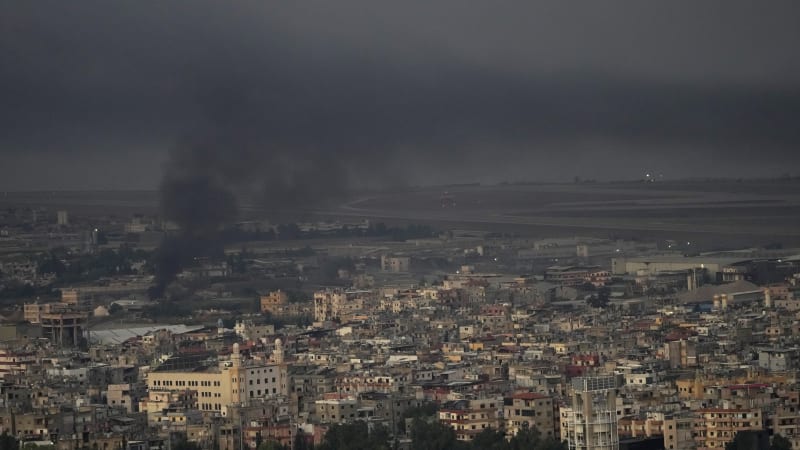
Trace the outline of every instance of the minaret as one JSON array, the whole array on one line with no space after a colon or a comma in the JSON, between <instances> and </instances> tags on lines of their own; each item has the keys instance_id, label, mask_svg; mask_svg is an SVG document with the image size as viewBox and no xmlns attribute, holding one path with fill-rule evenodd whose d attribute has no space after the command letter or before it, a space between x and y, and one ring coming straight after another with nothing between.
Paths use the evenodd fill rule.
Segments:
<instances>
[{"instance_id":1,"label":"minaret","mask_svg":"<svg viewBox=\"0 0 800 450\"><path fill-rule=\"evenodd\" d=\"M232 347L232 348L231 360L232 366L237 368L241 367L241 356L240 352L239 345L238 343L234 343Z\"/></svg>"},{"instance_id":2,"label":"minaret","mask_svg":"<svg viewBox=\"0 0 800 450\"><path fill-rule=\"evenodd\" d=\"M764 291L764 304L765 308L772 308L772 305L771 292L769 288L765 288Z\"/></svg>"},{"instance_id":3,"label":"minaret","mask_svg":"<svg viewBox=\"0 0 800 450\"><path fill-rule=\"evenodd\" d=\"M280 338L277 338L274 343L275 347L273 354L273 359L276 364L284 364L284 351L282 341Z\"/></svg>"}]
</instances>

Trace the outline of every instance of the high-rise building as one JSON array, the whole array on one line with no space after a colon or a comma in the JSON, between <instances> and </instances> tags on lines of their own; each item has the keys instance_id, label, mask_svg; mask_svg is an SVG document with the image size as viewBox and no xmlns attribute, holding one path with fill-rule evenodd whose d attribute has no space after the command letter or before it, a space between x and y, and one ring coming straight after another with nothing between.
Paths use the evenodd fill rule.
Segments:
<instances>
[{"instance_id":1,"label":"high-rise building","mask_svg":"<svg viewBox=\"0 0 800 450\"><path fill-rule=\"evenodd\" d=\"M570 450L619 450L618 427L616 409L617 389L619 385L618 376L608 375L606 376L582 377L572 379L572 407L562 411L564 433Z\"/></svg>"}]
</instances>

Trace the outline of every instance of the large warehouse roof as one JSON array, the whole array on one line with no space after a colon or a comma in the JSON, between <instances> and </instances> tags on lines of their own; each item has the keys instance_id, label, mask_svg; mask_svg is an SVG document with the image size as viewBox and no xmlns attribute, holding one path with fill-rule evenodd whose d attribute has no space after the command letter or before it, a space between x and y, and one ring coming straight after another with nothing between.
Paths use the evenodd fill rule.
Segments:
<instances>
[{"instance_id":1,"label":"large warehouse roof","mask_svg":"<svg viewBox=\"0 0 800 450\"><path fill-rule=\"evenodd\" d=\"M89 339L91 343L108 344L119 344L133 337L142 336L152 332L165 329L174 334L180 334L195 331L204 328L202 325L188 326L183 324L175 325L165 325L155 325L139 327L123 327L111 329L94 330L90 331L90 335Z\"/></svg>"}]
</instances>

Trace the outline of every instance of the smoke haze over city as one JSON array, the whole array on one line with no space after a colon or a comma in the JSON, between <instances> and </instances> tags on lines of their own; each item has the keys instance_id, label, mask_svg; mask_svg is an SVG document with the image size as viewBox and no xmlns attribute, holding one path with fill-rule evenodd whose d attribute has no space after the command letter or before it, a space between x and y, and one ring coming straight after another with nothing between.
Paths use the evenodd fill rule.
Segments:
<instances>
[{"instance_id":1,"label":"smoke haze over city","mask_svg":"<svg viewBox=\"0 0 800 450\"><path fill-rule=\"evenodd\" d=\"M800 450L800 57L800 1L627 1L231 0L8 0L0 3L0 450Z\"/></svg>"}]
</instances>

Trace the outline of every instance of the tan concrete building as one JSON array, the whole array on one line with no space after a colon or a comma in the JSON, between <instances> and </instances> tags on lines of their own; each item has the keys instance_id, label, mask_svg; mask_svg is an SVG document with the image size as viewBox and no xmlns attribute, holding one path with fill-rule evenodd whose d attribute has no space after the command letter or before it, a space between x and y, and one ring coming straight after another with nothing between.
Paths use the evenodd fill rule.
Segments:
<instances>
[{"instance_id":1,"label":"tan concrete building","mask_svg":"<svg viewBox=\"0 0 800 450\"><path fill-rule=\"evenodd\" d=\"M438 416L441 423L454 429L458 440L467 441L473 440L475 436L488 428L502 430L504 425L502 418L503 414L504 403L502 398L490 398L486 399L459 400L444 403L439 411Z\"/></svg>"},{"instance_id":2,"label":"tan concrete building","mask_svg":"<svg viewBox=\"0 0 800 450\"><path fill-rule=\"evenodd\" d=\"M664 358L669 361L670 367L674 369L681 368L693 367L697 366L696 342L694 342L683 339L664 343Z\"/></svg>"},{"instance_id":3,"label":"tan concrete building","mask_svg":"<svg viewBox=\"0 0 800 450\"><path fill-rule=\"evenodd\" d=\"M0 379L4 378L7 374L11 375L18 374L24 374L30 366L34 365L37 361L36 354L32 352L17 351L9 349L0 349Z\"/></svg>"},{"instance_id":4,"label":"tan concrete building","mask_svg":"<svg viewBox=\"0 0 800 450\"><path fill-rule=\"evenodd\" d=\"M732 441L737 433L741 431L759 431L763 429L763 418L761 410L757 408L751 409L705 409L697 410L693 428L696 450L715 450L724 449L725 445Z\"/></svg>"},{"instance_id":5,"label":"tan concrete building","mask_svg":"<svg viewBox=\"0 0 800 450\"><path fill-rule=\"evenodd\" d=\"M41 323L41 318L42 314L50 311L50 303L42 303L34 302L32 303L25 303L23 309L23 318L24 320L33 324L37 324Z\"/></svg>"},{"instance_id":6,"label":"tan concrete building","mask_svg":"<svg viewBox=\"0 0 800 450\"><path fill-rule=\"evenodd\" d=\"M109 384L107 392L107 404L113 407L123 409L130 414L136 410L136 399L132 396L131 385L129 384Z\"/></svg>"},{"instance_id":7,"label":"tan concrete building","mask_svg":"<svg viewBox=\"0 0 800 450\"><path fill-rule=\"evenodd\" d=\"M505 400L505 426L506 432L509 437L515 436L521 428L537 429L541 434L543 438L551 438L555 437L554 408L552 399L548 396L537 393L529 392L513 393L513 395Z\"/></svg>"},{"instance_id":8,"label":"tan concrete building","mask_svg":"<svg viewBox=\"0 0 800 450\"><path fill-rule=\"evenodd\" d=\"M695 445L693 437L693 429L694 419L690 417L665 417L663 424L663 433L665 450L693 450Z\"/></svg>"},{"instance_id":9,"label":"tan concrete building","mask_svg":"<svg viewBox=\"0 0 800 450\"><path fill-rule=\"evenodd\" d=\"M316 416L321 423L326 423L335 424L351 422L358 419L358 402L356 398L345 396L332 396L330 395L323 399L315 401L316 412Z\"/></svg>"},{"instance_id":10,"label":"tan concrete building","mask_svg":"<svg viewBox=\"0 0 800 450\"><path fill-rule=\"evenodd\" d=\"M78 289L63 289L61 292L61 303L75 307L87 307L91 306L91 301L88 295L82 295Z\"/></svg>"},{"instance_id":11,"label":"tan concrete building","mask_svg":"<svg viewBox=\"0 0 800 450\"><path fill-rule=\"evenodd\" d=\"M771 416L771 428L776 435L780 435L788 439L791 443L793 449L800 449L800 410L795 406L787 406L778 406L775 411Z\"/></svg>"},{"instance_id":12,"label":"tan concrete building","mask_svg":"<svg viewBox=\"0 0 800 450\"><path fill-rule=\"evenodd\" d=\"M410 270L411 257L396 256L392 256L382 255L381 258L381 267L382 271L386 272L399 273L404 273Z\"/></svg>"},{"instance_id":13,"label":"tan concrete building","mask_svg":"<svg viewBox=\"0 0 800 450\"><path fill-rule=\"evenodd\" d=\"M337 289L331 290L318 291L314 293L314 321L328 321L342 319L354 313L363 309L366 296L372 295L370 291L346 291Z\"/></svg>"},{"instance_id":14,"label":"tan concrete building","mask_svg":"<svg viewBox=\"0 0 800 450\"><path fill-rule=\"evenodd\" d=\"M170 411L184 411L197 408L197 391L188 389L181 391L172 391L150 390L146 398L140 401L139 406L139 411L146 413L148 425L153 426L165 421L165 417L171 421L177 422L179 419L173 419L174 415L170 415Z\"/></svg>"},{"instance_id":15,"label":"tan concrete building","mask_svg":"<svg viewBox=\"0 0 800 450\"><path fill-rule=\"evenodd\" d=\"M287 293L280 290L277 290L260 297L260 308L262 313L267 313L273 315L281 315L288 302L288 297Z\"/></svg>"},{"instance_id":16,"label":"tan concrete building","mask_svg":"<svg viewBox=\"0 0 800 450\"><path fill-rule=\"evenodd\" d=\"M196 365L185 367L156 369L147 375L147 384L149 392L166 391L178 392L188 390L197 392L197 408L203 411L217 411L226 417L230 405L246 403L248 400L273 396L288 396L286 366L282 364L264 364L241 360L238 344L234 344L230 360L219 361L218 365L199 370ZM158 407L158 403L153 403L152 407ZM148 403L144 408L151 408Z\"/></svg>"}]
</instances>

